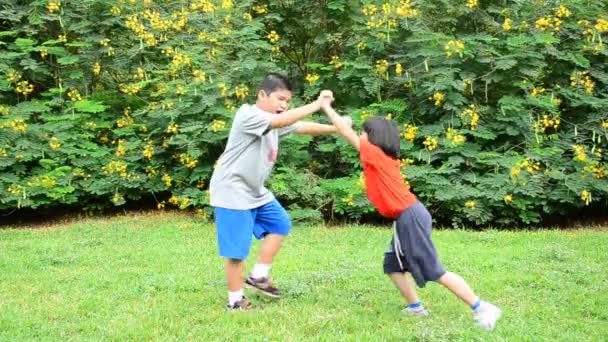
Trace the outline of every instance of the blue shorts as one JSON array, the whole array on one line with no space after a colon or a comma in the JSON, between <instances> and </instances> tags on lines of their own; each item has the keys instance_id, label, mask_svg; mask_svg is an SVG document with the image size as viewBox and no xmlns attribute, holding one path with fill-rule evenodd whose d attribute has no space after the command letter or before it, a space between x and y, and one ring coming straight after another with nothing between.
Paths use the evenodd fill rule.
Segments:
<instances>
[{"instance_id":1,"label":"blue shorts","mask_svg":"<svg viewBox=\"0 0 608 342\"><path fill-rule=\"evenodd\" d=\"M266 234L288 235L291 228L291 221L287 213L275 198L273 201L255 209L242 210L230 209L219 207L214 207L219 252L220 256L227 258L242 260L246 259L249 253L252 241L252 236L255 236L258 240L263 238Z\"/></svg>"}]
</instances>

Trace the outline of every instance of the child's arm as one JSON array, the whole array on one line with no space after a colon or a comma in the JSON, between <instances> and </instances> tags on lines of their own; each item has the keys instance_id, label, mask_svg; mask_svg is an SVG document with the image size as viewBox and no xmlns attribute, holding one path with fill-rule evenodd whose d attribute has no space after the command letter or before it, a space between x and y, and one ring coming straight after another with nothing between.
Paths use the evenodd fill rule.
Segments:
<instances>
[{"instance_id":1,"label":"child's arm","mask_svg":"<svg viewBox=\"0 0 608 342\"><path fill-rule=\"evenodd\" d=\"M322 101L322 107L324 111L327 115L335 127L339 134L343 136L352 146L359 150L360 146L359 137L356 133L352 128L350 123L344 118L339 115L331 106L330 101Z\"/></svg>"},{"instance_id":2,"label":"child's arm","mask_svg":"<svg viewBox=\"0 0 608 342\"><path fill-rule=\"evenodd\" d=\"M314 122L300 121L299 126L295 131L295 133L303 135L310 135L315 136L327 134L332 134L337 133L337 129L334 125L330 125L315 123Z\"/></svg>"},{"instance_id":3,"label":"child's arm","mask_svg":"<svg viewBox=\"0 0 608 342\"><path fill-rule=\"evenodd\" d=\"M291 110L286 111L280 114L272 115L270 119L271 128L279 128L289 126L293 124L311 114L317 111L321 108L321 101L326 98L329 99L333 99L333 95L331 91L327 90L323 90L320 94L318 99L314 102Z\"/></svg>"}]
</instances>

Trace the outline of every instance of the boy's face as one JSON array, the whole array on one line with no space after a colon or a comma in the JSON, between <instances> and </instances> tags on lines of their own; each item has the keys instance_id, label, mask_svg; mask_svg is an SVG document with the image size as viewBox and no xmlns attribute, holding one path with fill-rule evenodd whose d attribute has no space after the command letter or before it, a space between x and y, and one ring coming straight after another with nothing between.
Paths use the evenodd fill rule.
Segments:
<instances>
[{"instance_id":1,"label":"boy's face","mask_svg":"<svg viewBox=\"0 0 608 342\"><path fill-rule=\"evenodd\" d=\"M278 89L268 94L264 90L260 90L258 94L257 105L261 110L275 114L280 114L288 109L292 94L291 91L284 89Z\"/></svg>"}]
</instances>

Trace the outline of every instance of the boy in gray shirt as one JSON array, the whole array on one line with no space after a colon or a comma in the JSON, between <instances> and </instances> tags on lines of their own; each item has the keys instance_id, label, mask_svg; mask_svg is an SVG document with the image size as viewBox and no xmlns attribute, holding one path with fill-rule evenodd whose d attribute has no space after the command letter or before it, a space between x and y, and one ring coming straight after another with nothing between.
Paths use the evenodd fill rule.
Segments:
<instances>
[{"instance_id":1,"label":"boy in gray shirt","mask_svg":"<svg viewBox=\"0 0 608 342\"><path fill-rule=\"evenodd\" d=\"M291 222L285 210L264 186L278 155L279 138L292 132L311 135L329 134L336 133L335 126L298 121L320 109L320 101L324 98L333 98L331 91L322 91L316 102L291 110L287 110L292 96L292 87L288 79L279 74L270 73L266 76L260 86L255 105L243 105L237 112L234 118L225 150L218 160L210 182L210 203L214 207L219 253L225 260L225 271L229 293L228 309L248 309L252 306L243 293L243 281L244 261L248 256L253 236L263 241L257 262L244 284L272 297L280 297L280 292L273 284L269 275L273 257L278 253L283 239L290 232Z\"/></svg>"}]
</instances>

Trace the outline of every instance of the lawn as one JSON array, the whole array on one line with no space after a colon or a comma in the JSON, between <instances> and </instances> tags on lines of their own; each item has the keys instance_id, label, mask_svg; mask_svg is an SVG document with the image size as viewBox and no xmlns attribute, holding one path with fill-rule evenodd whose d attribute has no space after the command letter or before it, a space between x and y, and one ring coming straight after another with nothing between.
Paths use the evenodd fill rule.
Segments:
<instances>
[{"instance_id":1,"label":"lawn","mask_svg":"<svg viewBox=\"0 0 608 342\"><path fill-rule=\"evenodd\" d=\"M256 308L247 312L225 312L226 295L221 258L217 256L214 227L186 215L168 213L152 214L148 213L109 218L86 219L40 228L0 229L0 340L268 340L272 341L327 340L460 340L595 341L608 339L608 252L608 229L521 231L472 231L436 230L433 236L445 267L463 276L482 297L503 308L503 317L494 332L481 332L474 327L469 309L438 284L430 284L419 292L432 315L422 318L405 316L399 312L405 304L382 271L382 256L391 235L391 230L361 226L325 227L296 226L273 267L273 276L285 295L281 300L266 299L247 292Z\"/></svg>"}]
</instances>

